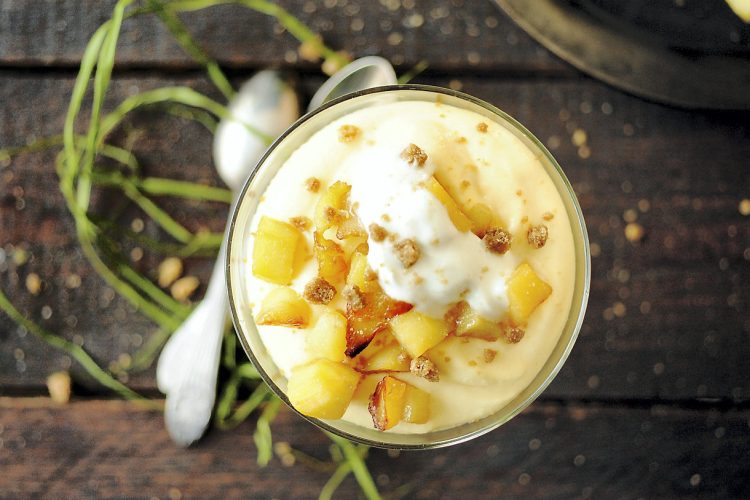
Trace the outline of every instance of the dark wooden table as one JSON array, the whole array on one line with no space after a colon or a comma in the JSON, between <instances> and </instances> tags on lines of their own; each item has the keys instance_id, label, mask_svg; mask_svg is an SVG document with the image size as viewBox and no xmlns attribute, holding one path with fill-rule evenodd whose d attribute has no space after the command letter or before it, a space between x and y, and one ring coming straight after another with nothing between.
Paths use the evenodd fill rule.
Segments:
<instances>
[{"instance_id":1,"label":"dark wooden table","mask_svg":"<svg viewBox=\"0 0 750 500\"><path fill-rule=\"evenodd\" d=\"M587 316L576 347L562 372L533 406L507 425L475 441L443 450L395 454L373 449L368 462L384 494L408 489L407 497L425 498L545 496L567 498L708 497L747 498L750 494L750 293L750 175L750 114L685 111L643 101L584 76L540 48L488 1L362 1L282 2L334 47L357 55L382 54L403 72L424 58L430 67L415 81L460 89L495 104L520 120L553 151L575 187L585 214L592 246L592 289ZM230 432L213 431L198 445L185 451L170 444L161 415L115 399L91 382L68 356L46 345L0 313L0 497L315 497L330 474L299 463L288 469L276 458L263 470L256 465L251 421ZM0 285L19 308L41 325L83 346L104 366L135 350L153 334L155 327L104 284L83 258L74 235L74 226L57 187L53 151L26 155L0 164ZM0 148L59 133L86 39L110 16L113 1L6 0L0 3ZM297 43L270 18L236 7L220 7L182 17L194 35L238 83L262 67L280 65L296 72L306 98L324 81L317 65L297 59ZM153 17L142 17L125 22L107 108L136 92L171 84L188 85L220 99L200 70ZM149 174L220 184L211 167L210 135L196 125L146 111L117 133L114 141L132 147ZM327 438L287 410L274 425L274 437L320 458L326 457ZM227 207L218 204L174 205L164 204L188 229L221 229ZM53 371L70 369L76 382L71 403L57 407L46 396L45 378ZM129 385L157 398L153 370L130 377ZM188 271L207 281L211 260L188 259ZM646 230L640 243L627 240L623 228L634 220ZM102 213L122 207L99 192L91 210ZM42 277L41 292L31 295L24 282L31 272ZM357 483L349 477L338 492L340 499L358 495ZM159 257L147 255L135 265L143 272L153 269ZM143 214L128 206L118 216L125 225ZM30 259L19 266L12 257L22 248Z\"/></svg>"}]
</instances>

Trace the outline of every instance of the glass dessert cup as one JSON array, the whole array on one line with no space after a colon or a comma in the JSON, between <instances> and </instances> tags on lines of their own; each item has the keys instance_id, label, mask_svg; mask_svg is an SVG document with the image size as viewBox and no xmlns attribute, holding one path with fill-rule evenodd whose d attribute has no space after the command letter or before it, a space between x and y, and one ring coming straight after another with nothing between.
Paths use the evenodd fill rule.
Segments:
<instances>
[{"instance_id":1,"label":"glass dessert cup","mask_svg":"<svg viewBox=\"0 0 750 500\"><path fill-rule=\"evenodd\" d=\"M241 342L247 354L265 381L284 402L293 409L286 394L287 379L273 361L262 340L253 317L246 277L251 268L246 256L251 254L249 246L250 225L262 196L270 182L291 154L316 132L333 121L355 111L388 103L407 101L437 102L472 111L507 129L537 156L561 197L572 231L575 254L575 267L572 302L563 330L549 357L530 384L499 410L483 418L453 427L421 433L399 433L396 429L384 432L342 420L320 420L297 413L318 427L356 442L383 448L410 449L428 449L460 443L487 433L511 419L535 400L556 376L572 349L582 324L589 294L590 276L589 243L582 213L572 188L559 165L545 147L523 126L507 114L487 103L463 93L436 87L417 85L397 85L371 89L347 95L329 103L302 118L291 127L269 148L244 186L231 218L226 271L232 317Z\"/></svg>"}]
</instances>

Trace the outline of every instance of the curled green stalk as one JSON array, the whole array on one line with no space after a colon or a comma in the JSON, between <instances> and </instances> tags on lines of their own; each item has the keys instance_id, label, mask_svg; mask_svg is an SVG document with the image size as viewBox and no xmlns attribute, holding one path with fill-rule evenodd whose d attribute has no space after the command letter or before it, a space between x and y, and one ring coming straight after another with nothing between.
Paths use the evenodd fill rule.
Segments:
<instances>
[{"instance_id":1,"label":"curled green stalk","mask_svg":"<svg viewBox=\"0 0 750 500\"><path fill-rule=\"evenodd\" d=\"M0 307L12 320L43 340L48 344L66 352L74 359L99 383L126 399L139 401L146 406L153 409L160 409L161 405L146 399L117 380L99 366L96 362L81 346L49 332L24 316L14 307L2 290L0 290Z\"/></svg>"},{"instance_id":2,"label":"curled green stalk","mask_svg":"<svg viewBox=\"0 0 750 500\"><path fill-rule=\"evenodd\" d=\"M369 500L373 500L381 498L376 486L362 456L358 453L358 447L346 439L330 433L326 433L329 437L340 449L343 454L344 458L351 468L351 470L358 482L362 491Z\"/></svg>"}]
</instances>

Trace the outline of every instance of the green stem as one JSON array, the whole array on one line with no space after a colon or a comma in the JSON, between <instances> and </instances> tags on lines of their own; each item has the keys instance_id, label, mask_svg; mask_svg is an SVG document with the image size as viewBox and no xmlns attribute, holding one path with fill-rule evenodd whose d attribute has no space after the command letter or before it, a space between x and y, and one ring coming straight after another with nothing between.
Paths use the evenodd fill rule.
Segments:
<instances>
[{"instance_id":1,"label":"green stem","mask_svg":"<svg viewBox=\"0 0 750 500\"><path fill-rule=\"evenodd\" d=\"M216 62L209 57L198 45L190 35L186 27L173 11L165 9L163 3L155 0L149 0L149 6L153 8L157 15L179 43L188 54L199 63L203 65L209 77L219 90L220 90L227 100L231 99L235 93L234 89Z\"/></svg>"},{"instance_id":2,"label":"green stem","mask_svg":"<svg viewBox=\"0 0 750 500\"><path fill-rule=\"evenodd\" d=\"M270 424L277 415L280 408L281 400L274 398L270 400L257 420L256 427L253 437L258 453L257 462L261 467L266 466L273 456L273 445Z\"/></svg>"},{"instance_id":3,"label":"green stem","mask_svg":"<svg viewBox=\"0 0 750 500\"><path fill-rule=\"evenodd\" d=\"M98 171L93 173L92 178L96 184L124 189L125 184L130 184L139 190L154 196L167 196L206 201L215 201L230 204L232 197L231 192L227 189L199 184L194 182L174 180L166 178L150 177L141 178L134 176L125 176L119 172L108 172Z\"/></svg>"},{"instance_id":4,"label":"green stem","mask_svg":"<svg viewBox=\"0 0 750 500\"><path fill-rule=\"evenodd\" d=\"M334 472L321 490L319 496L319 500L330 500L335 492L343 481L351 472L351 466L347 461L338 466Z\"/></svg>"},{"instance_id":5,"label":"green stem","mask_svg":"<svg viewBox=\"0 0 750 500\"><path fill-rule=\"evenodd\" d=\"M53 347L65 351L74 359L99 383L126 399L141 401L150 408L159 409L160 405L144 398L117 380L99 366L89 354L80 346L54 334L42 328L21 314L12 304L2 290L0 290L0 307L11 319L31 332Z\"/></svg>"},{"instance_id":6,"label":"green stem","mask_svg":"<svg viewBox=\"0 0 750 500\"><path fill-rule=\"evenodd\" d=\"M355 445L346 439L330 433L326 433L330 439L334 441L342 451L347 462L348 463L364 494L368 499L372 500L381 498L376 486L362 456L359 454Z\"/></svg>"}]
</instances>

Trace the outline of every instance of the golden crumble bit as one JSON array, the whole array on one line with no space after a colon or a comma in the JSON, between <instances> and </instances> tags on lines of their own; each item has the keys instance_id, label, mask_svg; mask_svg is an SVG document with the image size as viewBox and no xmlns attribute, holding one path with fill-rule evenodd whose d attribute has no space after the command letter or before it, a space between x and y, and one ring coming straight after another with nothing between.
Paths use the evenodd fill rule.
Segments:
<instances>
[{"instance_id":1,"label":"golden crumble bit","mask_svg":"<svg viewBox=\"0 0 750 500\"><path fill-rule=\"evenodd\" d=\"M439 373L435 364L425 356L420 356L411 360L410 367L410 371L415 375L431 382L439 382Z\"/></svg>"},{"instance_id":2,"label":"golden crumble bit","mask_svg":"<svg viewBox=\"0 0 750 500\"><path fill-rule=\"evenodd\" d=\"M473 366L472 367L477 365L477 362L474 360L469 360L468 363L469 366Z\"/></svg>"},{"instance_id":3,"label":"golden crumble bit","mask_svg":"<svg viewBox=\"0 0 750 500\"><path fill-rule=\"evenodd\" d=\"M510 234L505 230L498 227L488 229L482 239L485 244L485 247L491 252L501 255L505 254L509 250L510 250L512 238Z\"/></svg>"},{"instance_id":4,"label":"golden crumble bit","mask_svg":"<svg viewBox=\"0 0 750 500\"><path fill-rule=\"evenodd\" d=\"M314 177L309 177L305 182L305 183L307 190L313 193L317 193L319 190L321 186L320 180Z\"/></svg>"},{"instance_id":5,"label":"golden crumble bit","mask_svg":"<svg viewBox=\"0 0 750 500\"><path fill-rule=\"evenodd\" d=\"M374 242L381 242L385 240L388 235L386 229L379 225L372 222L369 227L370 234Z\"/></svg>"},{"instance_id":6,"label":"golden crumble bit","mask_svg":"<svg viewBox=\"0 0 750 500\"><path fill-rule=\"evenodd\" d=\"M497 354L497 351L492 349L484 349L483 354L484 359L485 363L491 363L495 358Z\"/></svg>"},{"instance_id":7,"label":"golden crumble bit","mask_svg":"<svg viewBox=\"0 0 750 500\"><path fill-rule=\"evenodd\" d=\"M463 144L467 143L467 141L466 137L462 136L461 136L457 138L456 141L459 144Z\"/></svg>"},{"instance_id":8,"label":"golden crumble bit","mask_svg":"<svg viewBox=\"0 0 750 500\"><path fill-rule=\"evenodd\" d=\"M420 259L420 250L416 242L412 239L406 239L398 242L393 246L398 258L406 269L414 265Z\"/></svg>"},{"instance_id":9,"label":"golden crumble bit","mask_svg":"<svg viewBox=\"0 0 750 500\"><path fill-rule=\"evenodd\" d=\"M465 190L471 186L471 183L467 180L462 180L460 184L460 188Z\"/></svg>"},{"instance_id":10,"label":"golden crumble bit","mask_svg":"<svg viewBox=\"0 0 750 500\"><path fill-rule=\"evenodd\" d=\"M361 133L361 129L359 127L352 125L342 125L339 129L339 141L343 143L350 143L355 141L359 137Z\"/></svg>"},{"instance_id":11,"label":"golden crumble bit","mask_svg":"<svg viewBox=\"0 0 750 500\"><path fill-rule=\"evenodd\" d=\"M418 167L422 167L426 161L428 157L426 153L420 148L416 144L411 143L401 152L401 158L407 161L408 164L412 165L416 165Z\"/></svg>"},{"instance_id":12,"label":"golden crumble bit","mask_svg":"<svg viewBox=\"0 0 750 500\"><path fill-rule=\"evenodd\" d=\"M347 284L342 291L343 296L345 299L348 307L351 311L355 312L360 310L365 307L365 298L363 294L357 285Z\"/></svg>"},{"instance_id":13,"label":"golden crumble bit","mask_svg":"<svg viewBox=\"0 0 750 500\"><path fill-rule=\"evenodd\" d=\"M480 122L476 127L477 131L478 131L481 133L486 133L488 130L488 125L484 122Z\"/></svg>"},{"instance_id":14,"label":"golden crumble bit","mask_svg":"<svg viewBox=\"0 0 750 500\"><path fill-rule=\"evenodd\" d=\"M381 218L384 222L389 222L391 221L391 217L387 214L383 214L382 213Z\"/></svg>"},{"instance_id":15,"label":"golden crumble bit","mask_svg":"<svg viewBox=\"0 0 750 500\"><path fill-rule=\"evenodd\" d=\"M294 226L301 231L305 231L309 230L312 225L312 221L308 217L302 216L298 216L290 218L289 222Z\"/></svg>"},{"instance_id":16,"label":"golden crumble bit","mask_svg":"<svg viewBox=\"0 0 750 500\"><path fill-rule=\"evenodd\" d=\"M548 237L548 230L546 226L542 224L534 226L530 226L527 232L527 240L530 246L537 249L542 248L546 244Z\"/></svg>"},{"instance_id":17,"label":"golden crumble bit","mask_svg":"<svg viewBox=\"0 0 750 500\"><path fill-rule=\"evenodd\" d=\"M554 218L554 214L553 214L550 212L546 212L542 215L542 219L546 221L550 221Z\"/></svg>"},{"instance_id":18,"label":"golden crumble bit","mask_svg":"<svg viewBox=\"0 0 750 500\"><path fill-rule=\"evenodd\" d=\"M505 340L509 343L514 344L520 342L523 338L525 334L525 330L522 328L514 326L509 326L504 329L504 334Z\"/></svg>"},{"instance_id":19,"label":"golden crumble bit","mask_svg":"<svg viewBox=\"0 0 750 500\"><path fill-rule=\"evenodd\" d=\"M321 277L316 277L305 286L304 293L303 295L305 299L314 304L327 304L332 301L336 293L335 287Z\"/></svg>"}]
</instances>

